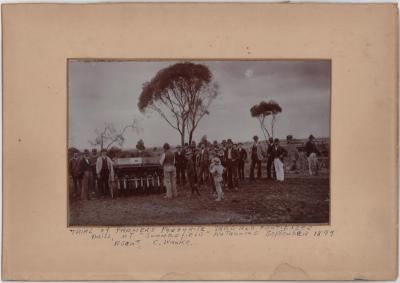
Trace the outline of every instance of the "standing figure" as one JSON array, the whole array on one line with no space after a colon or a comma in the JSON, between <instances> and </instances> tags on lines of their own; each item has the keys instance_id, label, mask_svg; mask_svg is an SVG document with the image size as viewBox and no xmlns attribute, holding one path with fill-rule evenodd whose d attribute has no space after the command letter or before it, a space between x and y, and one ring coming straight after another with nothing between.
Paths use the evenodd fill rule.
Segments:
<instances>
[{"instance_id":1,"label":"standing figure","mask_svg":"<svg viewBox=\"0 0 400 283\"><path fill-rule=\"evenodd\" d=\"M225 158L227 175L228 189L231 190L233 189L238 190L237 183L237 170L238 152L233 148L233 144L231 139L228 139L226 151L225 149Z\"/></svg>"},{"instance_id":2,"label":"standing figure","mask_svg":"<svg viewBox=\"0 0 400 283\"><path fill-rule=\"evenodd\" d=\"M195 166L193 160L193 154L191 149L188 149L185 154L187 162L186 163L186 174L189 186L191 190L191 196L195 193L197 193L198 196L200 196L200 193L195 183L195 179L194 179L196 175Z\"/></svg>"},{"instance_id":3,"label":"standing figure","mask_svg":"<svg viewBox=\"0 0 400 283\"><path fill-rule=\"evenodd\" d=\"M90 189L89 191L93 194L99 193L99 190L97 186L97 176L96 167L98 155L97 149L93 148L91 152L90 159L91 170L90 183Z\"/></svg>"},{"instance_id":4,"label":"standing figure","mask_svg":"<svg viewBox=\"0 0 400 283\"><path fill-rule=\"evenodd\" d=\"M304 149L304 148L300 149L299 150L298 167L300 171L301 174L308 172L308 167L309 169L307 157L305 152Z\"/></svg>"},{"instance_id":5,"label":"standing figure","mask_svg":"<svg viewBox=\"0 0 400 283\"><path fill-rule=\"evenodd\" d=\"M247 154L246 150L242 148L242 143L239 143L238 146L238 172L239 178L240 180L244 180L244 166L247 159Z\"/></svg>"},{"instance_id":6,"label":"standing figure","mask_svg":"<svg viewBox=\"0 0 400 283\"><path fill-rule=\"evenodd\" d=\"M81 186L81 178L79 170L79 161L80 163L79 157L77 152L75 152L69 163L69 172L72 178L73 182L73 195L74 197L79 195Z\"/></svg>"},{"instance_id":7,"label":"standing figure","mask_svg":"<svg viewBox=\"0 0 400 283\"><path fill-rule=\"evenodd\" d=\"M166 195L165 197L169 199L173 197L177 197L178 195L176 184L176 174L175 161L175 157L174 153L170 150L170 147L168 143L165 143L163 146L164 152L161 157L160 162L160 163L163 167L164 175L163 181L164 179L164 184L166 188Z\"/></svg>"},{"instance_id":8,"label":"standing figure","mask_svg":"<svg viewBox=\"0 0 400 283\"><path fill-rule=\"evenodd\" d=\"M185 185L186 182L185 177L185 173L186 161L185 152L179 144L176 148L177 148L177 152L175 152L175 159L176 175L177 177L176 181L177 185Z\"/></svg>"},{"instance_id":9,"label":"standing figure","mask_svg":"<svg viewBox=\"0 0 400 283\"><path fill-rule=\"evenodd\" d=\"M97 158L96 167L96 172L99 183L98 184L100 191L101 196L106 197L104 196L110 195L109 182L110 176L112 182L114 179L114 174L113 163L111 159L107 156L107 152L106 148L101 150L101 154L102 155Z\"/></svg>"},{"instance_id":10,"label":"standing figure","mask_svg":"<svg viewBox=\"0 0 400 283\"><path fill-rule=\"evenodd\" d=\"M299 153L296 145L294 144L291 136L288 136L287 139L287 146L286 148L288 153L289 161L289 171L293 172L298 173L298 170L297 165L299 157Z\"/></svg>"},{"instance_id":11,"label":"standing figure","mask_svg":"<svg viewBox=\"0 0 400 283\"><path fill-rule=\"evenodd\" d=\"M88 200L89 198L90 175L91 173L89 151L85 148L83 157L80 161L79 166L80 175L82 176L81 187L81 200Z\"/></svg>"},{"instance_id":12,"label":"standing figure","mask_svg":"<svg viewBox=\"0 0 400 283\"><path fill-rule=\"evenodd\" d=\"M217 157L219 158L220 162L221 165L225 168L226 168L225 150L224 147L220 147L218 150ZM224 170L222 177L223 177L223 180L221 184L221 185L223 189L226 185L227 187L227 177L226 170ZM214 182L214 180L212 177L213 189L213 190L216 195L216 190ZM210 172L211 176L213 175Z\"/></svg>"},{"instance_id":13,"label":"standing figure","mask_svg":"<svg viewBox=\"0 0 400 283\"><path fill-rule=\"evenodd\" d=\"M209 157L209 152L207 148L205 143L202 143L201 145L201 149L200 149L198 161L199 169L199 173L198 180L200 185L204 185L207 184L208 180L209 172L209 166L210 162Z\"/></svg>"},{"instance_id":14,"label":"standing figure","mask_svg":"<svg viewBox=\"0 0 400 283\"><path fill-rule=\"evenodd\" d=\"M263 157L263 151L261 143L258 142L258 136L254 136L253 139L254 141L251 150L251 157L250 176L250 180L254 180L254 172L256 165L257 167L257 178L260 179L261 177L261 164Z\"/></svg>"},{"instance_id":15,"label":"standing figure","mask_svg":"<svg viewBox=\"0 0 400 283\"><path fill-rule=\"evenodd\" d=\"M279 181L284 181L284 157L286 153L285 149L279 145L279 139L276 138L274 141L274 144L271 151L272 156L274 159L274 166L276 174L276 179Z\"/></svg>"},{"instance_id":16,"label":"standing figure","mask_svg":"<svg viewBox=\"0 0 400 283\"><path fill-rule=\"evenodd\" d=\"M196 142L194 141L192 141L189 146L188 148L191 150L192 154L192 159L193 161L196 174L194 178L194 181L197 185L197 156L198 152L196 146Z\"/></svg>"},{"instance_id":17,"label":"standing figure","mask_svg":"<svg viewBox=\"0 0 400 283\"><path fill-rule=\"evenodd\" d=\"M227 140L223 139L221 143L221 148L222 152L219 156L220 161L222 166L225 168L226 168L225 150L227 149ZM228 171L224 170L223 177L223 188L225 185L226 187L228 183L227 172Z\"/></svg>"},{"instance_id":18,"label":"standing figure","mask_svg":"<svg viewBox=\"0 0 400 283\"><path fill-rule=\"evenodd\" d=\"M222 176L225 170L223 166L222 166L218 157L215 157L212 162L209 169L211 174L212 174L214 183L216 188L217 196L216 201L221 201L224 197L222 187L223 178Z\"/></svg>"},{"instance_id":19,"label":"standing figure","mask_svg":"<svg viewBox=\"0 0 400 283\"><path fill-rule=\"evenodd\" d=\"M273 178L276 179L276 173L274 167L274 159L272 155L272 149L274 145L274 141L273 138L269 138L268 142L267 157L267 178L270 179L271 179L273 175Z\"/></svg>"},{"instance_id":20,"label":"standing figure","mask_svg":"<svg viewBox=\"0 0 400 283\"><path fill-rule=\"evenodd\" d=\"M306 153L308 161L309 173L311 175L318 175L318 165L317 154L319 154L319 152L315 144L315 139L313 135L310 135L309 137L309 141L306 143L305 148Z\"/></svg>"}]
</instances>

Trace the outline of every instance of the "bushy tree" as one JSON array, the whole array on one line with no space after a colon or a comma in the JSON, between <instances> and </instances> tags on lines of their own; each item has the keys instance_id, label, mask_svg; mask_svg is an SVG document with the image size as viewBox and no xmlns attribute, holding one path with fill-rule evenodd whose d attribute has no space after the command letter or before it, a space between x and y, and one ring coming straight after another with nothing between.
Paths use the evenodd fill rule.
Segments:
<instances>
[{"instance_id":1,"label":"bushy tree","mask_svg":"<svg viewBox=\"0 0 400 283\"><path fill-rule=\"evenodd\" d=\"M209 107L218 94L218 84L213 81L212 73L205 65L188 62L177 63L161 70L148 82L144 83L141 94L139 98L138 107L141 112L146 112L146 110L151 110L156 112L174 129L179 132L181 139L181 145L184 145L187 133L189 138L189 143L192 141L193 135L200 121L204 116L209 114Z\"/></svg>"},{"instance_id":2,"label":"bushy tree","mask_svg":"<svg viewBox=\"0 0 400 283\"><path fill-rule=\"evenodd\" d=\"M282 112L282 107L276 102L272 100L267 102L263 101L253 106L250 109L251 116L257 118L260 124L260 126L264 135L265 139L274 137L274 127L277 119L277 115ZM269 124L268 120L269 118Z\"/></svg>"}]
</instances>

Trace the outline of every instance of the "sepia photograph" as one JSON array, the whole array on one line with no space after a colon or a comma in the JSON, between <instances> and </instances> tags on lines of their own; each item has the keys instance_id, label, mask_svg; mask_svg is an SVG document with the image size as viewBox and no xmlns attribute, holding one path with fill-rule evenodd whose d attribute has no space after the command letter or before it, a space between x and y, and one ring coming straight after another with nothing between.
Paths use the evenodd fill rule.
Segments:
<instances>
[{"instance_id":1,"label":"sepia photograph","mask_svg":"<svg viewBox=\"0 0 400 283\"><path fill-rule=\"evenodd\" d=\"M178 225L215 224L330 224L330 130L331 96L331 60L147 60L68 59L68 226Z\"/></svg>"}]
</instances>

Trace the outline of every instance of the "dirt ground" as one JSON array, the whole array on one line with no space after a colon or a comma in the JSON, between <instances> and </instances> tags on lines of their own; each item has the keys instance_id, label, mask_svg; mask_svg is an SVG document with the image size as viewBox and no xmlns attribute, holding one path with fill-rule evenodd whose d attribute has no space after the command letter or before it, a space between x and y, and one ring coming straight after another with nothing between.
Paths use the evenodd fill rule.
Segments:
<instances>
[{"instance_id":1,"label":"dirt ground","mask_svg":"<svg viewBox=\"0 0 400 283\"><path fill-rule=\"evenodd\" d=\"M327 175L313 177L307 176L293 176L288 178L282 183L265 179L254 182L244 181L240 184L238 191L232 191L224 190L225 198L222 202L216 202L212 196L210 188L206 187L201 188L201 197L190 197L190 190L186 187L179 187L179 196L174 199L165 199L163 194L122 197L114 199L109 198L103 199L93 199L88 201L74 200L70 201L69 222L71 226L79 225L90 226L134 225L201 224L264 224L291 223L329 223L330 199L329 179Z\"/></svg>"}]
</instances>

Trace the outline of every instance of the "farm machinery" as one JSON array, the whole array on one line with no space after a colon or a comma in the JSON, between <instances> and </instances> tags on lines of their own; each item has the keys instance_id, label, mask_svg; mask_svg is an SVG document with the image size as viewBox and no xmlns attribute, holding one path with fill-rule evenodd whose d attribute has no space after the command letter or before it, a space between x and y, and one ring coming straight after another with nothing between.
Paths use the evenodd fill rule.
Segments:
<instances>
[{"instance_id":1,"label":"farm machinery","mask_svg":"<svg viewBox=\"0 0 400 283\"><path fill-rule=\"evenodd\" d=\"M165 193L165 188L163 184L163 170L158 158L150 157L138 157L136 158L118 158L114 159L114 165L115 177L112 196L126 196L131 195L154 194Z\"/></svg>"}]
</instances>

